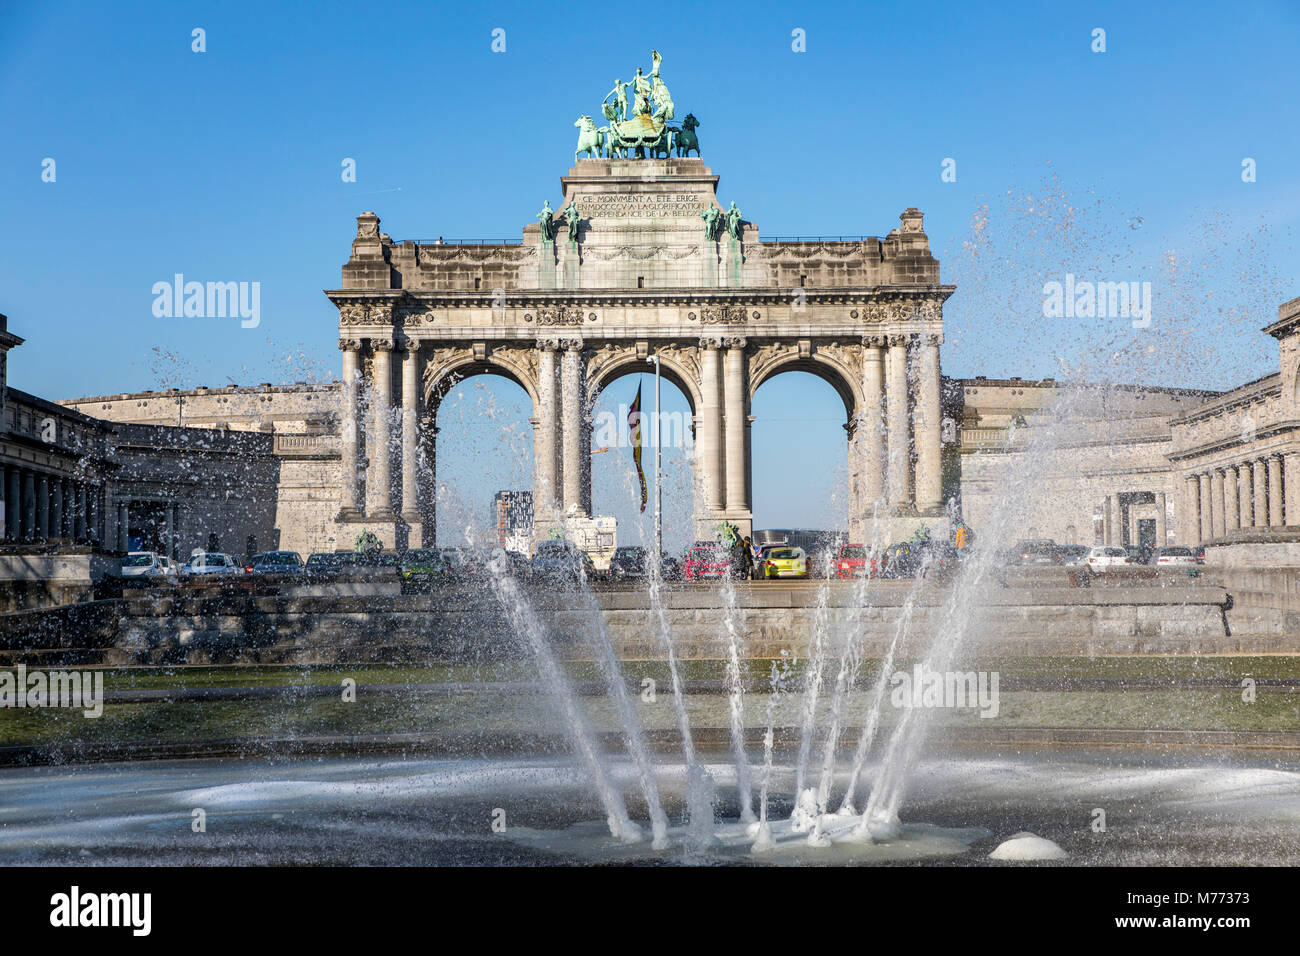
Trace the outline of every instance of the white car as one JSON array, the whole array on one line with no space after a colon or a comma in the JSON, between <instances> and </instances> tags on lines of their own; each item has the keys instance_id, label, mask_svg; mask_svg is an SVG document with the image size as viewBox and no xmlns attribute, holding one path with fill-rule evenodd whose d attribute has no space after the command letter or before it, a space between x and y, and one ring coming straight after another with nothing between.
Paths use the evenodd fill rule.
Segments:
<instances>
[{"instance_id":1,"label":"white car","mask_svg":"<svg viewBox=\"0 0 1300 956\"><path fill-rule=\"evenodd\" d=\"M188 561L180 569L180 577L214 576L235 576L244 574L243 566L232 556L220 553L198 551L193 553Z\"/></svg>"},{"instance_id":2,"label":"white car","mask_svg":"<svg viewBox=\"0 0 1300 956\"><path fill-rule=\"evenodd\" d=\"M1184 546L1171 546L1158 549L1155 562L1157 566L1172 567L1197 567L1203 563L1197 556L1197 550L1193 548Z\"/></svg>"},{"instance_id":3,"label":"white car","mask_svg":"<svg viewBox=\"0 0 1300 956\"><path fill-rule=\"evenodd\" d=\"M1091 549L1087 558L1087 565L1093 572L1103 572L1118 567L1128 566L1134 562L1125 548L1116 546L1098 546Z\"/></svg>"},{"instance_id":4,"label":"white car","mask_svg":"<svg viewBox=\"0 0 1300 956\"><path fill-rule=\"evenodd\" d=\"M153 552L140 551L128 553L122 560L120 574L124 578L141 577L167 574L170 561L165 556L161 556ZM174 575L174 568L169 572Z\"/></svg>"}]
</instances>

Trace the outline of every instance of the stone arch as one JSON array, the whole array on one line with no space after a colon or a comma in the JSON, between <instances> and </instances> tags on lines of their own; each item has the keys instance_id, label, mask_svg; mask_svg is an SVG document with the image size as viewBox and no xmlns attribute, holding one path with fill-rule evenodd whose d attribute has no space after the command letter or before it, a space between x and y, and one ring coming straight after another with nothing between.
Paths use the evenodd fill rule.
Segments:
<instances>
[{"instance_id":1,"label":"stone arch","mask_svg":"<svg viewBox=\"0 0 1300 956\"><path fill-rule=\"evenodd\" d=\"M426 410L435 411L442 400L455 385L473 376L486 374L499 376L512 381L521 387L529 397L535 416L539 407L535 351L531 348L511 350L506 356L496 352L478 356L470 349L456 349L452 355L438 354L449 350L434 349L427 355L422 386L422 395ZM532 354L516 356L515 352Z\"/></svg>"},{"instance_id":2,"label":"stone arch","mask_svg":"<svg viewBox=\"0 0 1300 956\"><path fill-rule=\"evenodd\" d=\"M640 357L633 349L613 356L595 367L589 381L587 400L590 408L602 391L615 380L629 374L638 373L654 374L654 364L647 358ZM702 400L696 372L688 367L680 358L659 352L663 378L677 387L686 398L692 415L698 415Z\"/></svg>"},{"instance_id":3,"label":"stone arch","mask_svg":"<svg viewBox=\"0 0 1300 956\"><path fill-rule=\"evenodd\" d=\"M751 405L759 387L779 374L795 371L809 372L827 382L836 392L844 403L847 422L853 422L862 403L860 362L862 353L853 346L831 346L815 347L810 354L801 353L797 346L776 343L774 352L772 346L761 346L751 360L748 397Z\"/></svg>"}]
</instances>

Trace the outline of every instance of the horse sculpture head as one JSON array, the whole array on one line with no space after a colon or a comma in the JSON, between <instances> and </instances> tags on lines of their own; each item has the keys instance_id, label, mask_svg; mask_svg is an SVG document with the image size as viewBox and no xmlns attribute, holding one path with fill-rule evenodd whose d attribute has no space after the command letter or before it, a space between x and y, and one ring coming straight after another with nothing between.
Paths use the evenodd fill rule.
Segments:
<instances>
[{"instance_id":1,"label":"horse sculpture head","mask_svg":"<svg viewBox=\"0 0 1300 956\"><path fill-rule=\"evenodd\" d=\"M684 129L691 130L697 128L700 124L696 117L692 114L688 114L682 124Z\"/></svg>"},{"instance_id":2,"label":"horse sculpture head","mask_svg":"<svg viewBox=\"0 0 1300 956\"><path fill-rule=\"evenodd\" d=\"M583 130L594 130L595 127L592 119L588 114L583 114L575 121L574 126Z\"/></svg>"}]
</instances>

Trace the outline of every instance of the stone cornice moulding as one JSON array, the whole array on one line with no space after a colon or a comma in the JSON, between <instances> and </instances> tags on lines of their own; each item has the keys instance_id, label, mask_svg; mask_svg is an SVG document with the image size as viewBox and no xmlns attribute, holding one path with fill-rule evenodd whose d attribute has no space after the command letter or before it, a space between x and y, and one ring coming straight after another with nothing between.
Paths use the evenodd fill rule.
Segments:
<instances>
[{"instance_id":1,"label":"stone cornice moulding","mask_svg":"<svg viewBox=\"0 0 1300 956\"><path fill-rule=\"evenodd\" d=\"M504 290L499 294L494 290L325 290L326 295L337 307L386 305L416 313L435 308L485 308L501 310L503 296L506 309L555 308L566 305L588 309L600 307L679 307L776 306L793 304L797 293L802 304L846 306L859 311L857 317L846 313L845 320L871 321L866 314L866 306L888 306L897 313L897 321L933 322L941 320L941 310L929 316L920 307L926 305L941 306L957 289L952 285L918 285L833 288L775 287L760 288L604 289Z\"/></svg>"}]
</instances>

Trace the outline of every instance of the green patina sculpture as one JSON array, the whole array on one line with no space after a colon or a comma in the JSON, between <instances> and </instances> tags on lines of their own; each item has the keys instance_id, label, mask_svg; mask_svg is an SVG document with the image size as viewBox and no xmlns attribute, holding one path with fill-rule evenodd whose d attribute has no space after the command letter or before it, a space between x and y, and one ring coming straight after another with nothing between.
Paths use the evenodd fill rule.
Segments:
<instances>
[{"instance_id":1,"label":"green patina sculpture","mask_svg":"<svg viewBox=\"0 0 1300 956\"><path fill-rule=\"evenodd\" d=\"M739 240L741 237L741 231L742 225L741 212L733 201L726 213L726 220L727 230L732 239Z\"/></svg>"},{"instance_id":2,"label":"green patina sculpture","mask_svg":"<svg viewBox=\"0 0 1300 956\"><path fill-rule=\"evenodd\" d=\"M704 221L706 239L712 241L718 239L720 235L722 226L722 217L719 209L713 205L709 205L702 210L699 215Z\"/></svg>"},{"instance_id":3,"label":"green patina sculpture","mask_svg":"<svg viewBox=\"0 0 1300 956\"><path fill-rule=\"evenodd\" d=\"M580 129L574 163L584 153L590 158L627 158L630 154L638 158L670 157L675 150L678 157L688 156L691 150L700 155L698 139L694 131L700 123L690 114L681 127L669 125L675 116L675 105L661 74L662 56L652 49L652 71L647 76L639 66L628 83L617 78L601 104L602 113L608 125L599 127L585 114L573 124ZM629 116L627 91L630 85L634 96Z\"/></svg>"},{"instance_id":4,"label":"green patina sculpture","mask_svg":"<svg viewBox=\"0 0 1300 956\"><path fill-rule=\"evenodd\" d=\"M553 241L555 237L556 227L554 220L554 213L549 205L549 201L545 201L543 209L536 216L540 224L543 239L549 241Z\"/></svg>"},{"instance_id":5,"label":"green patina sculpture","mask_svg":"<svg viewBox=\"0 0 1300 956\"><path fill-rule=\"evenodd\" d=\"M579 228L581 217L572 199L568 204L562 208L562 213L567 221L568 229L568 241L575 242L578 240Z\"/></svg>"}]
</instances>

